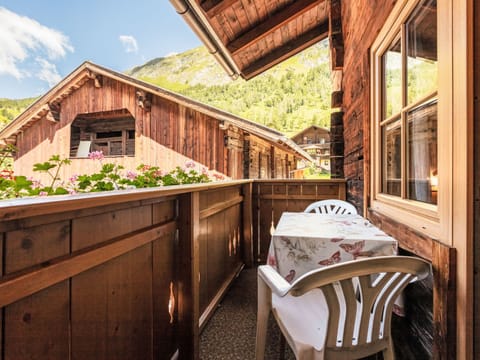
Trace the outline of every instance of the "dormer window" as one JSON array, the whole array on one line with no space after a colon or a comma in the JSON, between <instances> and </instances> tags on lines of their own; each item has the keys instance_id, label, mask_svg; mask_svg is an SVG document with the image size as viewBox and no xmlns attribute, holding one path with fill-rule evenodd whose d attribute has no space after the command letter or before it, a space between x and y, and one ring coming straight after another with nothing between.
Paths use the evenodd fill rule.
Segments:
<instances>
[{"instance_id":1,"label":"dormer window","mask_svg":"<svg viewBox=\"0 0 480 360\"><path fill-rule=\"evenodd\" d=\"M126 109L116 111L84 114L79 114L76 118L71 127L71 140L70 157L87 157L89 152L98 151L102 151L105 156L135 156L135 120Z\"/></svg>"}]
</instances>

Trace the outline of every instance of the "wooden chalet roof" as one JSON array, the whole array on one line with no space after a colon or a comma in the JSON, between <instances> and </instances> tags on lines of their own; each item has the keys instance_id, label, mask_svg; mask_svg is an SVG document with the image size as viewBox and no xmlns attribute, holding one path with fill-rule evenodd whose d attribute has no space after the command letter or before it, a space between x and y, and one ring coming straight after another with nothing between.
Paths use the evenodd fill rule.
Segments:
<instances>
[{"instance_id":1,"label":"wooden chalet roof","mask_svg":"<svg viewBox=\"0 0 480 360\"><path fill-rule=\"evenodd\" d=\"M81 65L49 91L32 104L16 118L0 131L0 140L5 143L15 143L17 135L37 121L44 118L50 121L59 121L61 101L92 78L99 87L104 76L133 86L140 91L164 98L224 122L225 124L231 124L274 145L308 160L313 161L309 155L290 139L280 132L257 123L245 119L224 111L173 92L109 69L100 66L88 61Z\"/></svg>"},{"instance_id":2,"label":"wooden chalet roof","mask_svg":"<svg viewBox=\"0 0 480 360\"><path fill-rule=\"evenodd\" d=\"M322 132L324 132L330 134L330 129L323 127L315 125L310 125L312 126L307 127L291 137L292 139L303 136L304 134L305 133L306 133L313 130L319 130Z\"/></svg>"},{"instance_id":3,"label":"wooden chalet roof","mask_svg":"<svg viewBox=\"0 0 480 360\"><path fill-rule=\"evenodd\" d=\"M249 79L329 36L329 16L333 18L330 22L334 28L338 23L334 20L339 17L340 0L225 0L170 0L176 10L185 20L229 74L234 77L241 75L244 79Z\"/></svg>"}]
</instances>

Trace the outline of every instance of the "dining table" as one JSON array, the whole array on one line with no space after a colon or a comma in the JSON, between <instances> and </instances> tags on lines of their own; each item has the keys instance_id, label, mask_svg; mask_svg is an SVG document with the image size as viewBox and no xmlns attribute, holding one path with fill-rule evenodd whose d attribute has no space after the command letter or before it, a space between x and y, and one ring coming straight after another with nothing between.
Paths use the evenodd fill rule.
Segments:
<instances>
[{"instance_id":1,"label":"dining table","mask_svg":"<svg viewBox=\"0 0 480 360\"><path fill-rule=\"evenodd\" d=\"M279 274L291 283L305 273L318 268L342 262L368 257L392 255L398 255L398 241L388 235L373 224L367 219L357 214L323 214L299 212L283 212L272 234L267 259L267 264L275 268ZM397 315L404 316L403 301L400 296L394 307L394 311Z\"/></svg>"}]
</instances>

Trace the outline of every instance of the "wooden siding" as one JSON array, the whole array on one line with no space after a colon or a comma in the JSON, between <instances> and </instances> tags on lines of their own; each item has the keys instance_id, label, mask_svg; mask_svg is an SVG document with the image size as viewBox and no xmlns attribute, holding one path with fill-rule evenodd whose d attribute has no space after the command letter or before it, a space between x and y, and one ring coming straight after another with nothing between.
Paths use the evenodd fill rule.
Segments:
<instances>
[{"instance_id":1,"label":"wooden siding","mask_svg":"<svg viewBox=\"0 0 480 360\"><path fill-rule=\"evenodd\" d=\"M365 194L369 195L370 127L370 71L369 48L396 1L390 0L379 2L358 3L342 1L342 19L345 49L343 72L343 96L344 162L344 175L347 181L347 200L355 204L360 210L369 205L364 203ZM366 215L378 226L398 240L402 249L431 261L433 267L434 277L426 280L432 282L419 284L413 291L417 298L433 299L432 301L421 303L414 299L406 299L414 304L414 308L427 316L414 319L407 314L407 319L412 322L399 321L397 325L401 330L397 333L410 334L414 336L402 336L398 345L404 349L403 354L397 353L398 357L407 359L412 356L416 358L431 357L439 359L450 358L455 355L455 312L451 304L455 291L456 262L454 249L417 233L411 229L373 211L369 211Z\"/></svg>"},{"instance_id":2,"label":"wooden siding","mask_svg":"<svg viewBox=\"0 0 480 360\"><path fill-rule=\"evenodd\" d=\"M395 0L384 0L382 1L360 2L342 1L342 19L345 51L343 73L343 102L344 158L344 176L347 181L347 199L356 205L358 209L363 209L364 201L364 186L368 188L368 171L370 140L370 71L369 48L393 7Z\"/></svg>"},{"instance_id":3,"label":"wooden siding","mask_svg":"<svg viewBox=\"0 0 480 360\"><path fill-rule=\"evenodd\" d=\"M138 106L136 99L136 88L129 84L104 76L101 88L96 87L93 79L86 82L63 99L60 106L60 120L56 122L49 121L44 117L19 134L16 144L19 150L14 163L16 173L47 181L49 177L32 171L33 164L47 161L50 156L59 155L64 158L71 156L71 124L78 117L91 118L94 113L116 112L132 116L135 120L135 156L117 156L109 157L105 160L121 164L128 170L135 170L138 165L143 164L158 166L163 170L168 171L178 166L182 166L191 159L198 163L198 171L203 167L220 172L233 179L250 178L269 178L274 175L279 178L285 178L289 176L288 170L296 160L293 154L231 124L224 128L221 121L191 108L158 96L153 96L149 109ZM72 164L63 168L60 177L66 179L75 174L92 173L100 169L98 162L72 158ZM272 161L271 147L278 161ZM248 150L244 148L246 138L249 142Z\"/></svg>"},{"instance_id":4,"label":"wooden siding","mask_svg":"<svg viewBox=\"0 0 480 360\"><path fill-rule=\"evenodd\" d=\"M298 134L291 138L296 143L300 145L315 144L328 143L330 140L330 132L328 129L316 126L311 126Z\"/></svg>"},{"instance_id":5,"label":"wooden siding","mask_svg":"<svg viewBox=\"0 0 480 360\"><path fill-rule=\"evenodd\" d=\"M249 243L251 236L242 228L251 217L241 218L249 212L244 207L245 194L250 195L246 182L190 188L185 186L167 190L137 191L124 194L97 196L84 195L62 201L44 202L41 198L17 201L17 206L0 207L0 238L3 255L1 259L0 304L2 308L1 359L170 359L178 349L181 359L198 358L198 333L244 262L252 263ZM168 310L171 283L177 301L172 321Z\"/></svg>"}]
</instances>

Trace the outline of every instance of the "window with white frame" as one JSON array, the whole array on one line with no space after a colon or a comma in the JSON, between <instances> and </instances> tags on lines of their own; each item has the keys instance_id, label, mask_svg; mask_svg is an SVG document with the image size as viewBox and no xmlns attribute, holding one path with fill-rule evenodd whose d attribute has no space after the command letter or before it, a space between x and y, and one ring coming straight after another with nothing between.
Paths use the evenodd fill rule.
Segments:
<instances>
[{"instance_id":1,"label":"window with white frame","mask_svg":"<svg viewBox=\"0 0 480 360\"><path fill-rule=\"evenodd\" d=\"M435 223L439 223L440 214L439 207L440 192L448 189L442 187L441 175L447 173L439 146L449 146L445 134L446 130L440 126L440 118L448 119L448 114L441 114L440 102L442 98L439 88L439 68L442 60L439 56L439 35L443 31L437 27L438 13L437 0L399 0L387 22L372 46L372 175L372 193L371 206L375 209L431 235L438 236L438 229L432 230ZM431 223L424 226L426 220ZM444 96L443 101L449 101Z\"/></svg>"}]
</instances>

